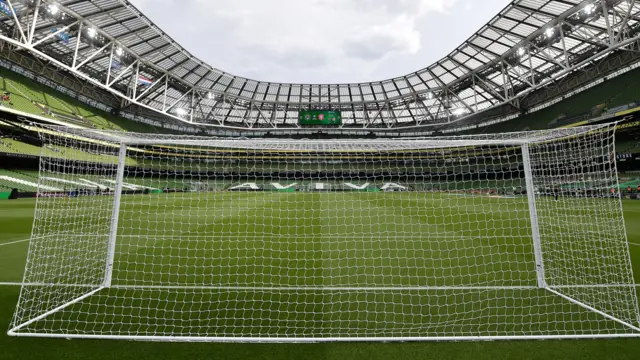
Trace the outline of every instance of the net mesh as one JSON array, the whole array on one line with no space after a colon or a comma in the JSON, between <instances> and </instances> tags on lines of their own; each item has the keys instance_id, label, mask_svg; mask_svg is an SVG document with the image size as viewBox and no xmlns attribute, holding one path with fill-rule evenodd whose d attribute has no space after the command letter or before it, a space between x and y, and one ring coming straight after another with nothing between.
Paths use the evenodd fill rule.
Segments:
<instances>
[{"instance_id":1,"label":"net mesh","mask_svg":"<svg viewBox=\"0 0 640 360\"><path fill-rule=\"evenodd\" d=\"M11 328L16 335L77 336L209 340L427 339L482 337L620 336L638 334L638 309L619 197L614 193L617 185L613 125L478 137L372 141L237 140L48 128L39 130L48 145L61 149L59 156L41 158L39 197L23 288ZM531 185L528 190L523 158L523 144L529 147ZM535 252L532 209L539 229L540 252ZM126 156L118 157L121 143L126 144Z\"/></svg>"}]
</instances>

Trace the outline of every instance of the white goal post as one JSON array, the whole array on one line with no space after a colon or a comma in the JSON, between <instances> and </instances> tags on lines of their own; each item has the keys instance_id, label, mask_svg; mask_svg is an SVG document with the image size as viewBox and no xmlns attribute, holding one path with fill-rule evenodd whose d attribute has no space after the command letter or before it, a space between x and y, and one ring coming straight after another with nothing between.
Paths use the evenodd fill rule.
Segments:
<instances>
[{"instance_id":1,"label":"white goal post","mask_svg":"<svg viewBox=\"0 0 640 360\"><path fill-rule=\"evenodd\" d=\"M505 134L404 139L336 140L234 139L46 127L38 129L45 144L40 162L38 201L21 293L9 332L13 336L178 341L296 342L339 341L397 341L640 337L640 316L622 210L615 159L615 123L597 126Z\"/></svg>"}]
</instances>

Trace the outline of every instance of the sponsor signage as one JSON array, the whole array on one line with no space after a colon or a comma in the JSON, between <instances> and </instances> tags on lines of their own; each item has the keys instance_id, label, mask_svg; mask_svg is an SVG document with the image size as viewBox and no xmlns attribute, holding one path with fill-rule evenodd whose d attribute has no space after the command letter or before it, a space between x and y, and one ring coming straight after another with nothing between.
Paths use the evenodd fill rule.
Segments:
<instances>
[{"instance_id":1,"label":"sponsor signage","mask_svg":"<svg viewBox=\"0 0 640 360\"><path fill-rule=\"evenodd\" d=\"M5 14L10 16L14 16L13 15L11 8L7 2L3 0L0 0L0 11Z\"/></svg>"},{"instance_id":2,"label":"sponsor signage","mask_svg":"<svg viewBox=\"0 0 640 360\"><path fill-rule=\"evenodd\" d=\"M380 186L373 185L368 183L362 184L345 183L339 184L315 183L301 185L297 183L289 184L274 183L264 184L253 183L249 182L230 187L228 190L263 191L262 190L295 191L309 190L322 191L339 188L348 191L405 191L409 189L402 185L394 183L386 183Z\"/></svg>"},{"instance_id":3,"label":"sponsor signage","mask_svg":"<svg viewBox=\"0 0 640 360\"><path fill-rule=\"evenodd\" d=\"M62 41L66 44L68 44L71 38L71 34L65 31L61 31L55 35L58 39ZM54 33L58 32L58 29L55 27L54 26L51 30L52 33Z\"/></svg>"}]
</instances>

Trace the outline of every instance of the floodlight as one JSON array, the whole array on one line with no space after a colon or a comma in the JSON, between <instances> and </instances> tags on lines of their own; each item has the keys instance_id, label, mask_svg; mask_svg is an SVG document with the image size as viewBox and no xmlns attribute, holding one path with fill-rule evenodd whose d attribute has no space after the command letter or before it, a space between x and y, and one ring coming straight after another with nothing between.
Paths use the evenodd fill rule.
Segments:
<instances>
[{"instance_id":1,"label":"floodlight","mask_svg":"<svg viewBox=\"0 0 640 360\"><path fill-rule=\"evenodd\" d=\"M555 33L555 29L551 27L549 28L545 31L545 35L549 38L553 37Z\"/></svg>"},{"instance_id":2,"label":"floodlight","mask_svg":"<svg viewBox=\"0 0 640 360\"><path fill-rule=\"evenodd\" d=\"M51 4L48 6L48 10L52 15L56 15L59 11L59 7L55 4Z\"/></svg>"},{"instance_id":3,"label":"floodlight","mask_svg":"<svg viewBox=\"0 0 640 360\"><path fill-rule=\"evenodd\" d=\"M467 113L467 110L464 108L460 108L453 111L453 113L454 115L458 116L463 115Z\"/></svg>"},{"instance_id":4,"label":"floodlight","mask_svg":"<svg viewBox=\"0 0 640 360\"><path fill-rule=\"evenodd\" d=\"M119 48L116 49L116 55L119 57L123 55L124 54L124 50L123 49L119 47Z\"/></svg>"},{"instance_id":5,"label":"floodlight","mask_svg":"<svg viewBox=\"0 0 640 360\"><path fill-rule=\"evenodd\" d=\"M593 4L587 4L583 9L585 13L589 15L593 13L595 10L596 6Z\"/></svg>"},{"instance_id":6,"label":"floodlight","mask_svg":"<svg viewBox=\"0 0 640 360\"><path fill-rule=\"evenodd\" d=\"M176 110L176 114L180 116L182 116L187 115L188 111L182 108L177 108Z\"/></svg>"},{"instance_id":7,"label":"floodlight","mask_svg":"<svg viewBox=\"0 0 640 360\"><path fill-rule=\"evenodd\" d=\"M521 48L518 49L517 54L520 56L524 56L526 52L526 50L525 49L521 47Z\"/></svg>"},{"instance_id":8,"label":"floodlight","mask_svg":"<svg viewBox=\"0 0 640 360\"><path fill-rule=\"evenodd\" d=\"M96 36L97 32L98 31L94 28L90 28L87 30L87 34L90 38L94 38Z\"/></svg>"}]
</instances>

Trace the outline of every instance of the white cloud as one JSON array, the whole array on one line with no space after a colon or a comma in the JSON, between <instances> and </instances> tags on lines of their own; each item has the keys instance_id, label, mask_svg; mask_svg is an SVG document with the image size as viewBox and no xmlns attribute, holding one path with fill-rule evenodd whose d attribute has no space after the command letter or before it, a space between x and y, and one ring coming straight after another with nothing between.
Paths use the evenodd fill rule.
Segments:
<instances>
[{"instance_id":1,"label":"white cloud","mask_svg":"<svg viewBox=\"0 0 640 360\"><path fill-rule=\"evenodd\" d=\"M153 21L188 50L217 68L240 75L271 81L312 82L336 82L374 80L376 76L397 76L417 69L404 68L407 59L423 57L431 34L425 24L441 22L443 18L454 19L469 3L461 0L214 0L130 0ZM473 22L474 28L469 28L468 20L452 26L462 26L466 35L435 55L429 50L429 58L416 61L423 67L443 56L497 13L497 9L483 20ZM504 5L508 0L482 0ZM399 69L389 68L390 62L400 63Z\"/></svg>"},{"instance_id":2,"label":"white cloud","mask_svg":"<svg viewBox=\"0 0 640 360\"><path fill-rule=\"evenodd\" d=\"M388 19L388 22L382 25L374 25L364 29L360 29L352 35L342 44L344 52L347 56L368 61L376 61L382 59L389 53L396 52L411 54L417 53L421 47L421 34L415 27L415 19L404 14Z\"/></svg>"}]
</instances>

